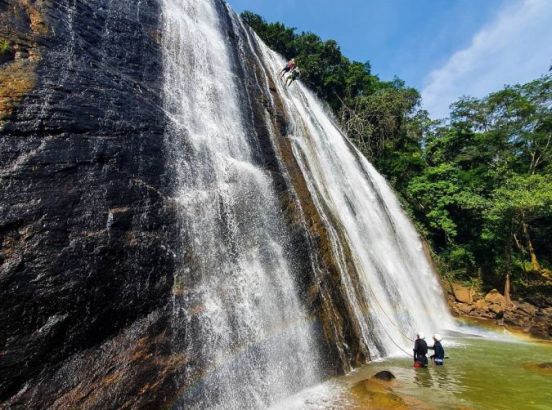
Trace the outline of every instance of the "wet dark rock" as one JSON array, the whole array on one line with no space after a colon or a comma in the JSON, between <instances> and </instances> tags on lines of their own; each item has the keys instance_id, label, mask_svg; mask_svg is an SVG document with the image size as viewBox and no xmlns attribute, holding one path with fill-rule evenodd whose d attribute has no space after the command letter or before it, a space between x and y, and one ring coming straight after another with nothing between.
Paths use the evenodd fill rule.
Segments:
<instances>
[{"instance_id":1,"label":"wet dark rock","mask_svg":"<svg viewBox=\"0 0 552 410\"><path fill-rule=\"evenodd\" d=\"M83 357L95 357L119 367L116 349L107 350L102 357L98 347L125 331L128 344L138 343L139 335L127 331L166 304L170 295L174 266L172 254L174 217L166 199L171 185L166 175L163 145L164 117L161 107L161 55L154 32L159 26L159 5L155 0L133 1L92 0L85 2L55 1L13 1L0 9L0 25L13 50L0 66L0 77L10 79L0 82L0 91L8 102L0 107L0 402L11 398L25 408L40 407L40 403L27 402L34 391L45 404L56 394L55 388L77 379L86 384L86 367L72 366ZM136 368L124 376L129 389L140 379L140 369ZM76 408L74 398L67 397L66 408Z\"/></svg>"},{"instance_id":2,"label":"wet dark rock","mask_svg":"<svg viewBox=\"0 0 552 410\"><path fill-rule=\"evenodd\" d=\"M155 0L26 1L0 2L0 35L8 40L11 48L0 63L0 132L0 402L14 408L167 408L203 369L197 367L197 375L182 375L190 359L179 353L186 350L174 340L185 340L187 329L172 327L172 299L184 295L186 290L174 282L175 250L180 248L172 191L171 172L164 146L165 114L162 108L162 60L160 44L160 3ZM251 57L235 60L237 75L243 82L244 118L250 119L252 145L257 147L256 162L271 174L289 230L288 252L301 275L297 285L315 322L327 373L338 373L369 360L368 347L361 345L358 328L331 249L330 240L286 139L288 121L272 85L269 92L257 80L263 76L255 59ZM264 117L271 98L278 104L269 111L277 135L272 139ZM238 50L235 35L229 37L230 46ZM283 166L291 176L285 180Z\"/></svg>"},{"instance_id":3,"label":"wet dark rock","mask_svg":"<svg viewBox=\"0 0 552 410\"><path fill-rule=\"evenodd\" d=\"M392 372L385 370L377 373L373 376L372 377L379 380L386 381L390 381L396 378Z\"/></svg>"},{"instance_id":4,"label":"wet dark rock","mask_svg":"<svg viewBox=\"0 0 552 410\"><path fill-rule=\"evenodd\" d=\"M252 101L250 121L249 125L258 139L255 144L258 148L257 153L259 164L273 175L273 186L278 195L281 207L289 229L288 255L293 259L293 265L300 270L301 281L298 286L309 311L317 320L319 344L324 352L326 371L334 374L350 371L354 366L366 363L370 360L370 351L361 341L360 327L356 321L347 291L341 280L339 263L332 251L331 240L327 229L316 207L301 170L292 152L292 148L288 135L288 126L291 122L285 111L283 102L270 78L265 76L255 58L250 54L235 61L242 80L243 101ZM354 279L358 273L352 262L346 240L341 240L349 274ZM272 122L272 130L268 129L265 117L267 111ZM264 77L268 82L266 86L258 81ZM363 304L364 297L357 295L358 302ZM239 46L232 44L236 49L238 55ZM360 279L352 280L356 283L360 283ZM271 139L271 132L276 134ZM280 152L277 156L275 148ZM283 177L286 173L289 179Z\"/></svg>"}]
</instances>

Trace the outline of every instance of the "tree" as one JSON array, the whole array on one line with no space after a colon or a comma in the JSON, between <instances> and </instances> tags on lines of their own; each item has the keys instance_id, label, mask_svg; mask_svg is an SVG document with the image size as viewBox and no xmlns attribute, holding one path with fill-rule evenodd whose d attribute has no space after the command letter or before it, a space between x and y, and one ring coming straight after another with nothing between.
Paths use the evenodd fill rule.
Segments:
<instances>
[{"instance_id":1,"label":"tree","mask_svg":"<svg viewBox=\"0 0 552 410\"><path fill-rule=\"evenodd\" d=\"M485 239L489 241L498 241L504 250L504 253L510 260L515 248L529 259L529 270L538 273L542 271L532 239L532 225L538 220L552 218L552 180L548 177L541 175L534 175L524 176L516 175L507 181L506 185L497 189L493 195L491 206L485 213ZM525 262L522 266L526 271Z\"/></svg>"}]
</instances>

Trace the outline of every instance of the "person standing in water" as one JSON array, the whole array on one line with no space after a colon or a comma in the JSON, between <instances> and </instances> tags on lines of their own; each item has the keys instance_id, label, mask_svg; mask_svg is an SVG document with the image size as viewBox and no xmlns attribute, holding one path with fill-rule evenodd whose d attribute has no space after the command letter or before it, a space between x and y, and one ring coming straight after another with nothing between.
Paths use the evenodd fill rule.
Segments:
<instances>
[{"instance_id":1,"label":"person standing in water","mask_svg":"<svg viewBox=\"0 0 552 410\"><path fill-rule=\"evenodd\" d=\"M443 347L442 346L441 342L442 338L439 334L435 334L433 337L434 343L432 347L428 347L428 349L434 350L434 355L430 356L431 360L433 361L435 365L442 365L444 364L445 352Z\"/></svg>"},{"instance_id":2,"label":"person standing in water","mask_svg":"<svg viewBox=\"0 0 552 410\"><path fill-rule=\"evenodd\" d=\"M283 78L285 74L293 71L296 67L296 63L294 58L290 59L292 60L289 60L285 67L281 70L280 74L280 78Z\"/></svg>"},{"instance_id":3,"label":"person standing in water","mask_svg":"<svg viewBox=\"0 0 552 410\"><path fill-rule=\"evenodd\" d=\"M418 332L413 351L414 351L414 367L427 367L428 360L426 355L428 351L428 347L426 342L424 334L422 332Z\"/></svg>"}]
</instances>

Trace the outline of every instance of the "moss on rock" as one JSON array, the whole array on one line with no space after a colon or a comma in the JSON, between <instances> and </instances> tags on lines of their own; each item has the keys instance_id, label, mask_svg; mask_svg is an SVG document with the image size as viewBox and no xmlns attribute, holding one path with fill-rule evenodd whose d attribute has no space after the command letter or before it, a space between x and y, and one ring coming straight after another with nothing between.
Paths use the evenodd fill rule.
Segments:
<instances>
[{"instance_id":1,"label":"moss on rock","mask_svg":"<svg viewBox=\"0 0 552 410\"><path fill-rule=\"evenodd\" d=\"M41 56L38 40L49 32L42 9L45 4L44 0L31 2L30 0L19 0L11 4L5 11L0 14L0 25L3 26L0 33L0 128L6 119L12 115L15 109L22 101L25 96L36 86L37 80L36 73Z\"/></svg>"},{"instance_id":2,"label":"moss on rock","mask_svg":"<svg viewBox=\"0 0 552 410\"><path fill-rule=\"evenodd\" d=\"M36 62L25 60L19 60L8 64L4 67L0 67L0 128L5 119L10 116L15 108L30 91L35 87L37 79L36 72L37 65Z\"/></svg>"}]
</instances>

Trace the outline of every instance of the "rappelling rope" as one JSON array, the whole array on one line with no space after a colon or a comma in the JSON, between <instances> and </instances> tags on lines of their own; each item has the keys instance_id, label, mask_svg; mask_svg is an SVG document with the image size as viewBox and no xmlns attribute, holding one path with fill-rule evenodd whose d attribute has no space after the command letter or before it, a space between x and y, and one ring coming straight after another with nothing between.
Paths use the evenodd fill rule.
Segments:
<instances>
[{"instance_id":1,"label":"rappelling rope","mask_svg":"<svg viewBox=\"0 0 552 410\"><path fill-rule=\"evenodd\" d=\"M414 339L412 339L402 331L402 330L395 322L395 320L391 319L385 310L372 290L372 289L368 288L368 290L371 295L382 312L387 318L388 319L390 324L394 326L403 337L411 342L414 342Z\"/></svg>"},{"instance_id":2,"label":"rappelling rope","mask_svg":"<svg viewBox=\"0 0 552 410\"><path fill-rule=\"evenodd\" d=\"M412 354L406 351L397 343L395 341L391 335L387 332L386 327L385 327L380 319L376 318L380 324L383 329L385 333L394 345L400 350L408 356L412 356L410 355Z\"/></svg>"}]
</instances>

